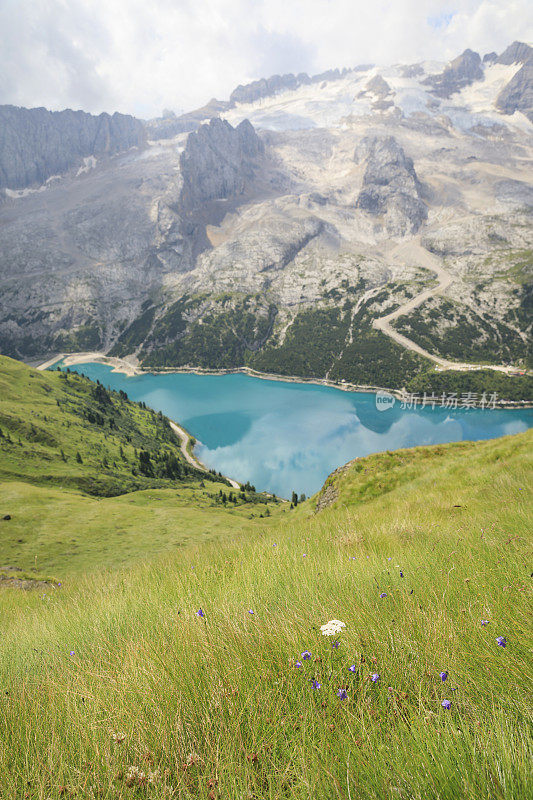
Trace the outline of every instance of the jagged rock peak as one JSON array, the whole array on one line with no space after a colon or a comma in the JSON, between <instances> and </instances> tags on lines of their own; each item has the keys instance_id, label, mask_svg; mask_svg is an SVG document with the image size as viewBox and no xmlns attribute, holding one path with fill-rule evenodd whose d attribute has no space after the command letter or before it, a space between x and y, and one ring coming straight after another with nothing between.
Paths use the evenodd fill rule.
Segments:
<instances>
[{"instance_id":1,"label":"jagged rock peak","mask_svg":"<svg viewBox=\"0 0 533 800\"><path fill-rule=\"evenodd\" d=\"M146 134L142 122L131 116L118 113L111 115L104 113L97 116L81 111L66 110L55 112L42 108L27 109L4 104L0 109L0 186L12 189L25 188L34 184L42 184L53 175L61 175L82 164L84 158L91 156L112 155L135 146L141 147L145 144Z\"/></svg>"},{"instance_id":2,"label":"jagged rock peak","mask_svg":"<svg viewBox=\"0 0 533 800\"><path fill-rule=\"evenodd\" d=\"M524 64L516 73L506 86L501 91L496 101L496 107L505 114L511 115L516 111L520 111L526 115L531 122L533 122L533 60Z\"/></svg>"},{"instance_id":3,"label":"jagged rock peak","mask_svg":"<svg viewBox=\"0 0 533 800\"><path fill-rule=\"evenodd\" d=\"M441 97L445 98L478 80L483 79L483 71L479 54L467 48L462 54L457 57L438 75L432 75L425 79L424 83L433 87L433 93Z\"/></svg>"},{"instance_id":4,"label":"jagged rock peak","mask_svg":"<svg viewBox=\"0 0 533 800\"><path fill-rule=\"evenodd\" d=\"M509 45L506 49L497 59L497 63L506 65L510 65L516 63L520 63L525 64L533 61L533 47L523 42L516 41Z\"/></svg>"},{"instance_id":5,"label":"jagged rock peak","mask_svg":"<svg viewBox=\"0 0 533 800\"><path fill-rule=\"evenodd\" d=\"M359 163L367 161L361 189L355 206L375 216L383 216L385 226L389 234L400 236L416 232L427 217L427 208L422 199L422 188L417 176L412 159L406 155L402 147L393 136L367 136L361 142L353 159Z\"/></svg>"},{"instance_id":6,"label":"jagged rock peak","mask_svg":"<svg viewBox=\"0 0 533 800\"><path fill-rule=\"evenodd\" d=\"M326 81L337 80L345 76L349 70L345 68L341 70L332 69L310 77L307 73L276 75L251 82L245 85L240 85L230 94L230 105L233 106L238 103L252 103L259 99L276 94L285 90L293 90L301 86Z\"/></svg>"},{"instance_id":7,"label":"jagged rock peak","mask_svg":"<svg viewBox=\"0 0 533 800\"><path fill-rule=\"evenodd\" d=\"M264 153L264 146L249 121L244 119L235 129L225 120L214 118L207 124L201 125L197 131L189 134L185 149L181 156L180 161L183 183L181 195L182 207L187 210L197 208L206 202L236 196L244 193L254 177L259 161Z\"/></svg>"},{"instance_id":8,"label":"jagged rock peak","mask_svg":"<svg viewBox=\"0 0 533 800\"><path fill-rule=\"evenodd\" d=\"M275 94L280 91L288 89L294 89L301 85L307 84L311 82L310 77L305 73L301 73L297 75L291 73L283 75L274 75L268 78L264 78L257 80L245 85L240 85L230 94L230 102L233 106L237 103L251 103L258 99Z\"/></svg>"}]
</instances>

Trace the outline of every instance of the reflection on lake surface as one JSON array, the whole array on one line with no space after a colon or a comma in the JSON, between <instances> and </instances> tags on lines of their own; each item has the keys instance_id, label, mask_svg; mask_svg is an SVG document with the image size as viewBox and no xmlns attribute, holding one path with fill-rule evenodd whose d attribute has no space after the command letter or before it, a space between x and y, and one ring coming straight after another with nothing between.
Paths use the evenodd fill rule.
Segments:
<instances>
[{"instance_id":1,"label":"reflection on lake surface","mask_svg":"<svg viewBox=\"0 0 533 800\"><path fill-rule=\"evenodd\" d=\"M401 410L399 402L386 411L377 411L374 394L345 392L330 387L265 380L239 374L215 376L178 373L129 377L102 364L86 363L72 368L116 390L123 389L132 400L141 401L185 426L198 440L197 455L206 465L240 481L249 480L259 490L267 490L284 497L290 496L292 490L310 495L319 489L330 472L353 458L376 452L420 445L491 438L524 431L533 424L533 410L508 411L469 409L418 408L414 410Z\"/></svg>"}]
</instances>

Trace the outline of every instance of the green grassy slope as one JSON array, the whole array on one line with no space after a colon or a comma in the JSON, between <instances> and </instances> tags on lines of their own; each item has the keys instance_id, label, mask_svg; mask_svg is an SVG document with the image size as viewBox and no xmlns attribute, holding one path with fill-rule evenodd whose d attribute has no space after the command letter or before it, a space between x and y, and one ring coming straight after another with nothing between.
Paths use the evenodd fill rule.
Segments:
<instances>
[{"instance_id":1,"label":"green grassy slope","mask_svg":"<svg viewBox=\"0 0 533 800\"><path fill-rule=\"evenodd\" d=\"M164 416L130 401L122 394L108 391L76 373L56 372L39 372L9 358L0 356L0 479L21 479L41 484L77 488L94 495L115 495L152 486L170 486L185 480L212 477L188 465L181 454L179 443ZM140 453L149 453L149 460L143 459Z\"/></svg>"},{"instance_id":2,"label":"green grassy slope","mask_svg":"<svg viewBox=\"0 0 533 800\"><path fill-rule=\"evenodd\" d=\"M529 571L527 561L531 527L532 433L498 440L387 453L352 463L332 477L319 498L324 508L315 514L316 498L273 519L247 521L252 535L238 536L243 521L228 517L227 536L210 543L185 547L129 569L78 579L76 583L47 593L6 590L0 595L3 631L0 661L0 798L212 798L391 800L528 798L531 794ZM346 623L336 639L322 636L319 627L332 618ZM154 530L163 523L155 516L149 525Z\"/></svg>"},{"instance_id":3,"label":"green grassy slope","mask_svg":"<svg viewBox=\"0 0 533 800\"><path fill-rule=\"evenodd\" d=\"M77 373L39 372L6 357L0 357L0 579L24 573L28 577L53 578L64 583L65 578L102 567L117 567L198 540L208 540L226 533L233 524L243 531L250 530L250 518L279 511L283 504L253 492L232 493L236 502L223 502L222 493L227 497L231 490L225 480L187 465L165 417L128 400L123 394L108 392Z\"/></svg>"},{"instance_id":4,"label":"green grassy slope","mask_svg":"<svg viewBox=\"0 0 533 800\"><path fill-rule=\"evenodd\" d=\"M226 485L209 482L202 486L199 481L181 485L177 490L163 488L144 490L109 498L93 498L75 492L17 482L0 483L0 515L10 512L11 520L3 521L0 517L0 576L14 574L14 570L5 570L6 566L36 577L49 577L62 582L76 580L81 573L99 569L117 567L148 558L164 551L170 552L191 542L208 541L219 536L226 537L233 526L241 533L255 530L253 521L268 508L274 517L281 506L273 503L241 502L236 506L231 503L225 506L220 502L218 491L229 492Z\"/></svg>"}]
</instances>

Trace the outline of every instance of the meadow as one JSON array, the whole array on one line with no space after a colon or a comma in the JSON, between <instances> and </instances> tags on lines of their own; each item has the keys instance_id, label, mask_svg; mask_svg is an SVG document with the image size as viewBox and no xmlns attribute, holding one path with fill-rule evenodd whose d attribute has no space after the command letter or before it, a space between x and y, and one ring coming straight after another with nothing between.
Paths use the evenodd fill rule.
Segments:
<instances>
[{"instance_id":1,"label":"meadow","mask_svg":"<svg viewBox=\"0 0 533 800\"><path fill-rule=\"evenodd\" d=\"M531 796L531 607L528 597L530 578L532 433L501 439L385 453L353 462L332 475L319 495L290 511L277 508L267 520L205 507L204 513L226 514L226 529L206 542L195 522L188 523L195 536L178 548L163 548L147 557L147 542L161 534L162 517L141 512L147 491L94 501L69 490L69 502L80 511L50 516L50 523L83 538L84 503L114 503L141 516L130 538L145 545L120 569L115 556L117 516L100 514L97 527L109 550L85 566L63 557L64 583L29 592L1 590L2 640L0 656L0 797L4 800L55 800L59 798L194 798L392 800L527 798ZM333 619L344 623L333 636L324 635L320 627ZM28 519L25 535L31 539L33 527ZM170 495L158 503L171 507Z\"/></svg>"}]
</instances>

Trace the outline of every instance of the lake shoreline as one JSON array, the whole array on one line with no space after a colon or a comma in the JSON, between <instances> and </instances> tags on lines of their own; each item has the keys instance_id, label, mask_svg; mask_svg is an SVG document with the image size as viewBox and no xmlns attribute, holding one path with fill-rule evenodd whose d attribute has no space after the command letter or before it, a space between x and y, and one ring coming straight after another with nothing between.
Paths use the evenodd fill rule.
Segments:
<instances>
[{"instance_id":1,"label":"lake shoreline","mask_svg":"<svg viewBox=\"0 0 533 800\"><path fill-rule=\"evenodd\" d=\"M286 376L273 373L264 373L245 366L225 369L213 369L197 367L182 367L166 368L156 371L143 369L125 359L106 355L104 352L92 352L59 354L37 366L37 370L45 370L62 360L67 367L89 362L105 364L112 367L112 371L124 374L128 377L134 377L138 375L156 375L173 374L218 375L244 374L258 379L290 383L322 386L352 393L357 392L375 394L379 392L385 392L400 400L405 400L405 395L399 390L379 386L359 385L346 382L337 382L326 379L312 378L308 379L297 376ZM523 401L505 401L495 406L501 410L516 410L533 408L533 402Z\"/></svg>"}]
</instances>

